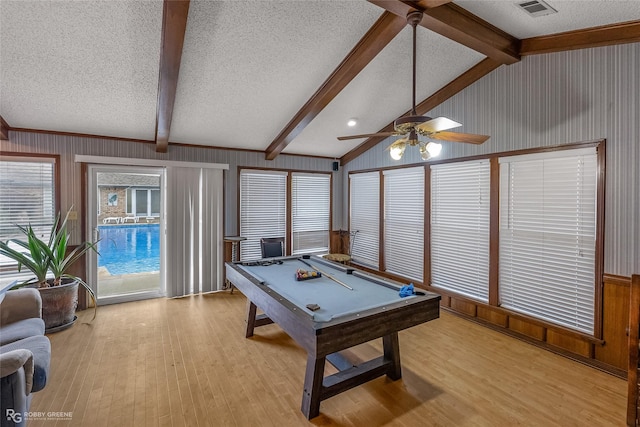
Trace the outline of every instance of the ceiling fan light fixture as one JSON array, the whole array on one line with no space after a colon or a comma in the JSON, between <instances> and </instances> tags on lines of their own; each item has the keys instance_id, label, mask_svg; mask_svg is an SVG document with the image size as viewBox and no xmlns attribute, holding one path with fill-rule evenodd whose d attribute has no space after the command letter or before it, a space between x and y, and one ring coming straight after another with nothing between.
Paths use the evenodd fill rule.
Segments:
<instances>
[{"instance_id":1,"label":"ceiling fan light fixture","mask_svg":"<svg viewBox=\"0 0 640 427\"><path fill-rule=\"evenodd\" d=\"M356 126L357 122L357 119L355 118L350 118L347 122L347 126L352 127Z\"/></svg>"},{"instance_id":2,"label":"ceiling fan light fixture","mask_svg":"<svg viewBox=\"0 0 640 427\"><path fill-rule=\"evenodd\" d=\"M400 140L405 144L401 147L393 144L386 149L394 148L390 156L398 161L402 156L406 145L415 146L419 145L421 155L424 160L439 155L441 146L435 143L426 144L418 140L417 135L444 141L481 144L487 140L490 136L451 132L449 130L463 125L445 117L432 118L425 115L418 115L416 106L417 42L417 27L422 21L424 13L411 7L407 17L407 22L412 28L412 108L406 115L398 118L392 123L393 131L389 130L390 124L375 134L362 134L338 137L338 140L346 140L368 138L365 144L373 142L372 139L397 135L405 136ZM348 123L350 127L355 119L351 118ZM543 1L541 0L527 0L531 2ZM401 3L414 3L403 0Z\"/></svg>"},{"instance_id":3,"label":"ceiling fan light fixture","mask_svg":"<svg viewBox=\"0 0 640 427\"><path fill-rule=\"evenodd\" d=\"M406 144L405 141L399 140L398 140L391 145L389 149L390 151L390 157L394 160L400 160L402 157L406 148Z\"/></svg>"},{"instance_id":4,"label":"ceiling fan light fixture","mask_svg":"<svg viewBox=\"0 0 640 427\"><path fill-rule=\"evenodd\" d=\"M422 142L419 147L419 150L422 160L428 160L439 155L441 151L442 147L439 143L430 142L426 144Z\"/></svg>"},{"instance_id":5,"label":"ceiling fan light fixture","mask_svg":"<svg viewBox=\"0 0 640 427\"><path fill-rule=\"evenodd\" d=\"M426 144L426 149L432 157L436 157L440 154L442 149L442 145L438 143L432 142L428 142L430 143Z\"/></svg>"},{"instance_id":6,"label":"ceiling fan light fixture","mask_svg":"<svg viewBox=\"0 0 640 427\"><path fill-rule=\"evenodd\" d=\"M421 144L419 148L419 150L422 160L428 160L431 158L431 154L427 151L426 146L423 144Z\"/></svg>"}]
</instances>

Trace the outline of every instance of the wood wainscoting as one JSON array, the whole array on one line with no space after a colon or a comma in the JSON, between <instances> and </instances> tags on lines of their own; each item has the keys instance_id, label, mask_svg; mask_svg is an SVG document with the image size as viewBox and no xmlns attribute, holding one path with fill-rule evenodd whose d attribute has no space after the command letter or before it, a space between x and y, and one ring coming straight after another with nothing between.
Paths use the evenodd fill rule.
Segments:
<instances>
[{"instance_id":1,"label":"wood wainscoting","mask_svg":"<svg viewBox=\"0 0 640 427\"><path fill-rule=\"evenodd\" d=\"M640 315L640 275L633 275L632 278L629 300L629 316L628 329L629 333L628 342L628 371L627 384L628 388L627 405L627 426L638 426L638 409L639 385L638 381L639 365L639 337Z\"/></svg>"},{"instance_id":2,"label":"wood wainscoting","mask_svg":"<svg viewBox=\"0 0 640 427\"><path fill-rule=\"evenodd\" d=\"M330 248L329 253L334 253L349 254L350 244L350 236L348 231L344 230L332 230L330 233Z\"/></svg>"},{"instance_id":3,"label":"wood wainscoting","mask_svg":"<svg viewBox=\"0 0 640 427\"><path fill-rule=\"evenodd\" d=\"M511 311L481 303L438 288L429 289L442 295L441 307L491 328L522 339L555 352L606 371L622 378L626 378L628 361L627 340L627 331L629 315L629 295L631 279L627 277L604 274L602 296L603 304L602 315L603 323L601 339L547 323Z\"/></svg>"}]
</instances>

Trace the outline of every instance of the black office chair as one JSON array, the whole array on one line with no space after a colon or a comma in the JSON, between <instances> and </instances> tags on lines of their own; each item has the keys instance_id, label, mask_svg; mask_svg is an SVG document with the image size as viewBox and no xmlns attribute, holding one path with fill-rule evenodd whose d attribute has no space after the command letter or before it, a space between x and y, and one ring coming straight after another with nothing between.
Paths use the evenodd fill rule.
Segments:
<instances>
[{"instance_id":1,"label":"black office chair","mask_svg":"<svg viewBox=\"0 0 640 427\"><path fill-rule=\"evenodd\" d=\"M261 238L260 240L261 252L262 258L280 257L284 255L284 237L279 237L275 238Z\"/></svg>"}]
</instances>

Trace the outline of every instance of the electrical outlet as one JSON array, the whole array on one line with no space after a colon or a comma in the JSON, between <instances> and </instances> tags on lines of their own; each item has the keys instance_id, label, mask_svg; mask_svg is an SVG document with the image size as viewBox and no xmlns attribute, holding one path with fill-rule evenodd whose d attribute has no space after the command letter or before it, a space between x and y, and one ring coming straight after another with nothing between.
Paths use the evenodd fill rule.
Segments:
<instances>
[{"instance_id":1,"label":"electrical outlet","mask_svg":"<svg viewBox=\"0 0 640 427\"><path fill-rule=\"evenodd\" d=\"M78 219L77 212L78 211L69 211L68 216L68 220L74 221Z\"/></svg>"}]
</instances>

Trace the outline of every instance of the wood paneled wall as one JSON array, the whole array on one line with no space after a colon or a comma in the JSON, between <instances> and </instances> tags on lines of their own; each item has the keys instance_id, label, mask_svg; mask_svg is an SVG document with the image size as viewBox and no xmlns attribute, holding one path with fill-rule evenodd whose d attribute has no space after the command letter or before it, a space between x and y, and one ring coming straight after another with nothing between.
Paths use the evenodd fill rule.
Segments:
<instances>
[{"instance_id":1,"label":"wood paneled wall","mask_svg":"<svg viewBox=\"0 0 640 427\"><path fill-rule=\"evenodd\" d=\"M464 298L437 288L430 289L443 295L441 306L446 309L492 328L523 339L532 343L607 371L621 377L625 377L628 362L627 339L627 330L629 311L630 278L612 275L605 275L603 282L603 335L601 340L565 328L553 326L517 313Z\"/></svg>"},{"instance_id":2,"label":"wood paneled wall","mask_svg":"<svg viewBox=\"0 0 640 427\"><path fill-rule=\"evenodd\" d=\"M350 237L347 231L341 230L333 230L330 234L330 247L329 252L334 253L349 254Z\"/></svg>"},{"instance_id":3,"label":"wood paneled wall","mask_svg":"<svg viewBox=\"0 0 640 427\"><path fill-rule=\"evenodd\" d=\"M119 140L52 134L9 131L10 140L0 140L0 151L29 154L55 154L60 156L60 204L60 210L64 212L74 205L78 209L84 205L83 200L84 195L82 165L74 161L75 155L83 155L194 162L216 163L229 164L229 170L224 172L224 236L239 235L238 212L238 176L237 169L244 167L332 173L332 190L334 197L332 204L332 225L334 229L342 227L342 173L332 170L333 159L307 156L282 154L272 161L265 160L263 152L254 151L210 148L182 145L170 145L167 153L159 153L155 151L155 145L151 144ZM76 244L83 240L79 222L70 225L71 239Z\"/></svg>"}]
</instances>

